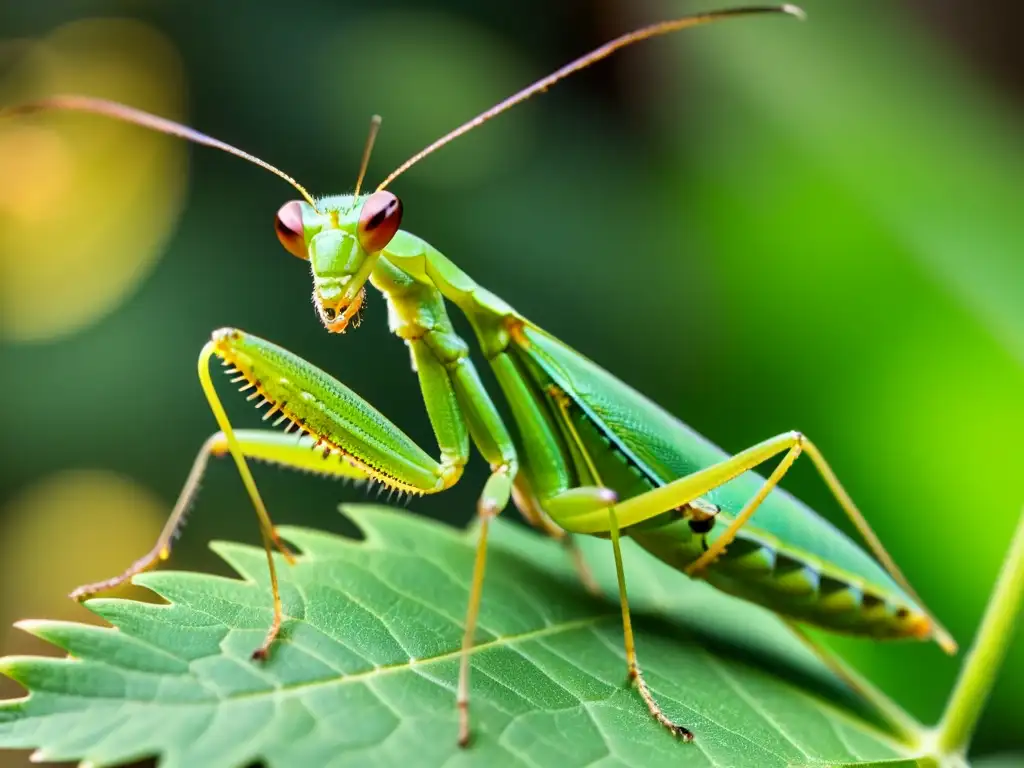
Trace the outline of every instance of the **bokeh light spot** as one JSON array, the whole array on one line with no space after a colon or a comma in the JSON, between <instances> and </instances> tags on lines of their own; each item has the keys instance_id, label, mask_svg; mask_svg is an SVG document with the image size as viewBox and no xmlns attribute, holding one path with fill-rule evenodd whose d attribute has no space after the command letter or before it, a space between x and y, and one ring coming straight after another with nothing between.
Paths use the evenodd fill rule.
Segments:
<instances>
[{"instance_id":1,"label":"bokeh light spot","mask_svg":"<svg viewBox=\"0 0 1024 768\"><path fill-rule=\"evenodd\" d=\"M12 626L13 622L29 617L103 624L99 618L67 597L73 587L118 574L153 545L168 511L164 504L136 483L112 472L75 470L49 476L23 492L0 511L0 641L0 654L62 655L60 650ZM154 595L141 588L129 585L103 595L152 600ZM12 681L0 677L0 699L19 695L23 691Z\"/></svg>"},{"instance_id":2,"label":"bokeh light spot","mask_svg":"<svg viewBox=\"0 0 1024 768\"><path fill-rule=\"evenodd\" d=\"M5 168L5 178L18 180L18 184L0 183L0 210L26 225L40 225L69 193L71 157L63 139L58 132L46 127L25 125L15 126L0 134L0 167Z\"/></svg>"},{"instance_id":3,"label":"bokeh light spot","mask_svg":"<svg viewBox=\"0 0 1024 768\"><path fill-rule=\"evenodd\" d=\"M98 116L52 113L32 118L6 119L0 123L0 330L0 336L19 341L45 341L78 331L114 309L151 270L179 212L185 187L186 149L181 141ZM0 86L0 103L9 104L56 93L82 93L114 99L173 118L180 117L183 90L180 58L165 37L142 23L123 20L85 20L64 25L45 39L28 46Z\"/></svg>"},{"instance_id":4,"label":"bokeh light spot","mask_svg":"<svg viewBox=\"0 0 1024 768\"><path fill-rule=\"evenodd\" d=\"M81 470L54 474L29 487L0 510L0 622L0 654L63 655L59 649L11 626L14 621L28 617L102 623L96 616L66 597L72 587L118 573L152 546L168 510L164 504L135 482L113 473ZM28 765L28 752L0 752L0 768ZM10 679L0 676L0 700L24 695L24 690ZM153 599L152 594L138 587L130 586L110 592L108 596Z\"/></svg>"},{"instance_id":5,"label":"bokeh light spot","mask_svg":"<svg viewBox=\"0 0 1024 768\"><path fill-rule=\"evenodd\" d=\"M15 497L0 516L3 525L0 529L0 654L46 651L47 646L10 626L15 620L34 618L101 622L91 613L66 596L76 586L116 575L151 548L169 511L163 502L137 483L116 473L94 470L70 470L48 476ZM152 600L150 592L130 585L108 595Z\"/></svg>"}]
</instances>

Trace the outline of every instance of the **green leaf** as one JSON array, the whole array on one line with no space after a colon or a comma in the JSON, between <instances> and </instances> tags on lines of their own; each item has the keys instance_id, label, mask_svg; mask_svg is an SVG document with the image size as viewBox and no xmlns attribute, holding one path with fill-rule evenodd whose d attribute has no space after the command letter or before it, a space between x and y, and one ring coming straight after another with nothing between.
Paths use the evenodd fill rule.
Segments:
<instances>
[{"instance_id":1,"label":"green leaf","mask_svg":"<svg viewBox=\"0 0 1024 768\"><path fill-rule=\"evenodd\" d=\"M116 629L44 621L22 622L21 627L69 651L69 659L10 657L0 661L0 670L31 691L26 698L0 703L0 747L38 749L38 760L84 759L97 767L160 754L162 766L243 766L260 759L269 766L376 765L685 766L776 766L859 762L907 757L911 749L878 724L776 617L685 578L631 547L625 553L640 659L654 693L668 714L697 732L694 744L680 743L652 721L636 691L627 686L618 603L584 593L561 546L509 523L495 523L473 664L472 691L473 744L466 751L457 748L454 697L463 620L474 550L474 536L388 508L358 505L343 508L365 534L363 542L305 529L282 529L304 554L295 566L280 568L286 619L282 640L264 665L249 660L272 618L263 551L234 543L213 545L245 580L190 573L152 572L136 579L166 599L166 606L100 598L87 604ZM603 588L615 588L610 552L604 541L581 542Z\"/></svg>"}]
</instances>

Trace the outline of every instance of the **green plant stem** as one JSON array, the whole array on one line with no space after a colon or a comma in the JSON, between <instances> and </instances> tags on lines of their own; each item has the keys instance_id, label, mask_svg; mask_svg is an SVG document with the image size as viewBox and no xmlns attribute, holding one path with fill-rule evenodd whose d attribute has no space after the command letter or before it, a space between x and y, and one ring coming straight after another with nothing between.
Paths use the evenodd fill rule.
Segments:
<instances>
[{"instance_id":1,"label":"green plant stem","mask_svg":"<svg viewBox=\"0 0 1024 768\"><path fill-rule=\"evenodd\" d=\"M964 664L937 731L935 744L941 754L952 755L965 753L1009 645L1024 596L1024 509L1015 534L973 645Z\"/></svg>"}]
</instances>

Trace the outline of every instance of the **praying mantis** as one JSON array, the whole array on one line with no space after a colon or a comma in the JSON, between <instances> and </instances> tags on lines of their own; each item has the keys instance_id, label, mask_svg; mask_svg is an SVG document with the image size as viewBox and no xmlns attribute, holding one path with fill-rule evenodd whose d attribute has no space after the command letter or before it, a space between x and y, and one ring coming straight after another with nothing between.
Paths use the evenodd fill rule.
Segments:
<instances>
[{"instance_id":1,"label":"praying mantis","mask_svg":"<svg viewBox=\"0 0 1024 768\"><path fill-rule=\"evenodd\" d=\"M363 398L319 368L271 342L234 328L216 330L199 353L197 375L219 429L200 449L175 506L153 549L116 577L77 588L71 596L80 600L118 585L167 559L211 457L232 456L257 516L270 578L274 617L254 660L270 656L284 619L273 550L292 563L295 557L278 535L249 468L251 459L328 476L365 479L411 495L440 493L458 483L474 447L491 467L477 504L479 533L469 592L456 697L459 745L470 742L470 660L485 574L489 522L512 502L532 525L570 545L575 534L609 538L618 580L628 678L654 719L682 741L694 734L663 711L644 679L634 640L620 546L623 535L681 572L796 621L834 631L880 639L910 638L934 641L950 654L957 646L908 583L813 442L800 432L786 432L730 456L653 402L533 323L422 239L400 228L404 206L389 187L399 176L444 145L574 73L633 43L695 26L757 14L803 15L796 6L784 5L727 9L657 23L620 36L529 86L451 131L403 163L369 194L361 189L380 118L373 119L353 193L315 199L295 179L255 156L191 128L121 104L84 96L55 96L4 110L12 116L54 109L90 112L132 123L237 155L285 179L302 197L280 207L274 227L284 249L310 266L316 312L327 332L339 334L356 325L369 283L387 302L390 330L406 343L437 444L436 459ZM777 485L800 455L805 453L867 544L866 550ZM216 358L272 425L286 429L236 429L225 412L209 369ZM470 344L455 332L447 310L451 305L465 316L513 419L507 425L472 361ZM776 457L781 460L765 478L754 470Z\"/></svg>"}]
</instances>

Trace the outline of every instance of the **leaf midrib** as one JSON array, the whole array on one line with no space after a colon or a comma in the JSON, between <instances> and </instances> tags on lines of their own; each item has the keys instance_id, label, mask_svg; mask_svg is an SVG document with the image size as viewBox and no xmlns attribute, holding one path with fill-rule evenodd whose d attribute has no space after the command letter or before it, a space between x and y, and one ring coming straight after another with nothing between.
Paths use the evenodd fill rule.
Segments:
<instances>
[{"instance_id":1,"label":"leaf midrib","mask_svg":"<svg viewBox=\"0 0 1024 768\"><path fill-rule=\"evenodd\" d=\"M364 671L347 674L339 672L338 676L292 684L279 685L270 689L243 692L226 696L220 696L212 701L231 702L326 686L337 686L357 683L419 667L424 667L457 659L461 656L461 648L449 652L421 659L412 659L392 664L380 665ZM619 618L619 613L615 612L568 621L521 633L508 635L493 640L475 644L468 654L473 655L490 649L507 646L534 639L594 626ZM122 696L110 697L82 696L91 700L101 700L107 698L121 702L132 702L142 704L153 704L150 700L126 698ZM160 706L190 707L205 704L201 701L164 702ZM144 671L127 669L98 660L90 660L90 663L97 663L123 671L148 674ZM76 695L65 692L61 695ZM21 657L8 657L15 660Z\"/></svg>"},{"instance_id":2,"label":"leaf midrib","mask_svg":"<svg viewBox=\"0 0 1024 768\"><path fill-rule=\"evenodd\" d=\"M287 685L281 685L258 691L246 691L226 697L218 697L215 701L232 702L264 697L274 697L278 695L328 686L339 686L359 683L389 675L459 659L462 653L461 647L448 652L420 659L413 659L374 667L364 671ZM617 622L622 618L617 610L553 624L541 628L503 636L474 645L469 652L471 656L490 649L516 645L531 640L587 628L592 628L607 622ZM854 725L862 727L867 726L876 737L880 737L897 752L906 749L907 745L879 728L851 717L849 713L826 699L806 691L801 691L804 695L814 699L818 705ZM201 705L203 702L162 702L160 706L187 707ZM779 728L779 732L802 753L807 754L789 735ZM118 698L118 701L132 701L142 704L153 703L149 701ZM742 688L733 678L729 680L733 689ZM726 727L713 718L708 718L721 727ZM759 715L771 722L762 710ZM749 698L749 692L744 691L745 698ZM755 746L765 749L761 745L751 742ZM835 727L830 719L830 726ZM101 697L87 697L93 699Z\"/></svg>"},{"instance_id":3,"label":"leaf midrib","mask_svg":"<svg viewBox=\"0 0 1024 768\"><path fill-rule=\"evenodd\" d=\"M342 685L355 683L419 667L427 666L460 658L462 654L461 648L438 655L377 666L362 672L358 672L333 678L279 686L274 691L287 691L308 689L326 685ZM609 613L555 624L526 632L499 637L494 640L474 644L468 653L473 655L492 648L507 646L534 639L593 626L619 617L618 613ZM224 700L238 700L267 694L267 692L245 692Z\"/></svg>"}]
</instances>

